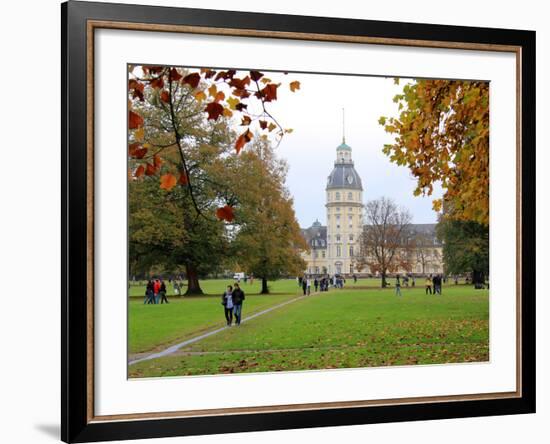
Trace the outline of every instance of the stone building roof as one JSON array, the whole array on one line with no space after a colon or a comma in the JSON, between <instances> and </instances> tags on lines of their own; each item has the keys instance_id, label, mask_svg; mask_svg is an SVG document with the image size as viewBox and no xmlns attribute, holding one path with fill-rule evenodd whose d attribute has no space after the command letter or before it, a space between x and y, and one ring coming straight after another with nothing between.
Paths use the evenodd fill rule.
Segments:
<instances>
[{"instance_id":1,"label":"stone building roof","mask_svg":"<svg viewBox=\"0 0 550 444\"><path fill-rule=\"evenodd\" d=\"M301 228L302 235L311 249L323 249L327 248L327 227L322 225L317 219L309 228Z\"/></svg>"},{"instance_id":2,"label":"stone building roof","mask_svg":"<svg viewBox=\"0 0 550 444\"><path fill-rule=\"evenodd\" d=\"M336 162L332 171L328 177L326 190L343 188L350 189L363 190L361 178L354 167L353 162L345 163L340 163Z\"/></svg>"}]
</instances>

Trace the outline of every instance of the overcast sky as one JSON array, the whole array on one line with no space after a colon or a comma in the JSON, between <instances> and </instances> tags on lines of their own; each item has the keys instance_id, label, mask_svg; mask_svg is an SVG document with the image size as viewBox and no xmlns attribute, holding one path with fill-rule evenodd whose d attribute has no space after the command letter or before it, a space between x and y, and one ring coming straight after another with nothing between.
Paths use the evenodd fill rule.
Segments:
<instances>
[{"instance_id":1,"label":"overcast sky","mask_svg":"<svg viewBox=\"0 0 550 444\"><path fill-rule=\"evenodd\" d=\"M275 82L284 81L278 92L278 101L270 104L270 109L284 128L293 128L293 133L285 135L277 150L277 154L288 161L289 167L287 185L294 198L294 207L301 227L308 227L317 219L325 225L325 189L327 177L331 171L336 157L336 147L342 142L342 108L345 108L345 129L346 143L352 147L352 157L364 186L364 202L384 196L391 198L399 205L408 208L412 214L414 223L436 223L436 214L432 209L432 199L440 197L442 193L439 186L431 197L414 197L415 180L410 174L408 168L396 166L381 151L384 143L390 143L392 139L377 122L380 116L392 116L397 114L397 106L392 100L395 94L400 92L406 79L402 80L400 85L395 85L392 78L307 74L287 74L265 73ZM302 88L294 94L290 92L287 85L291 80L299 80Z\"/></svg>"}]
</instances>

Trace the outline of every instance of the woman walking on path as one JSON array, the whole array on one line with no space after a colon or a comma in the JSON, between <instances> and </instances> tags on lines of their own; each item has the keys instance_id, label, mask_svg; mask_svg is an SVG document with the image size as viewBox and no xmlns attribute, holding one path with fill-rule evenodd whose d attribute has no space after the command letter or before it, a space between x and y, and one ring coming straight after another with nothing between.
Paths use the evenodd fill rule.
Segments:
<instances>
[{"instance_id":1,"label":"woman walking on path","mask_svg":"<svg viewBox=\"0 0 550 444\"><path fill-rule=\"evenodd\" d=\"M162 281L160 285L159 294L160 294L161 304L165 303L168 304L168 302L166 294L166 287L164 281Z\"/></svg>"},{"instance_id":2,"label":"woman walking on path","mask_svg":"<svg viewBox=\"0 0 550 444\"><path fill-rule=\"evenodd\" d=\"M402 296L401 291L401 287L400 276L398 275L396 275L396 282L395 287L396 295L398 296Z\"/></svg>"},{"instance_id":3,"label":"woman walking on path","mask_svg":"<svg viewBox=\"0 0 550 444\"><path fill-rule=\"evenodd\" d=\"M234 306L233 299L233 291L232 286L228 286L226 291L222 294L222 304L224 307L224 313L228 327L232 325L233 313Z\"/></svg>"}]
</instances>

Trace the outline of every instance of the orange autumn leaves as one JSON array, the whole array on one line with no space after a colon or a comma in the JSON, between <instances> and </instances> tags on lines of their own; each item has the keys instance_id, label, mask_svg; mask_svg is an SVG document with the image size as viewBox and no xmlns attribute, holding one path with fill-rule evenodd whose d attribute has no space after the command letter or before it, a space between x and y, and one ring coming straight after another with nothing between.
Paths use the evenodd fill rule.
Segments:
<instances>
[{"instance_id":1,"label":"orange autumn leaves","mask_svg":"<svg viewBox=\"0 0 550 444\"><path fill-rule=\"evenodd\" d=\"M138 75L132 74L136 67L130 67L130 76L128 84L129 104L128 127L132 134L128 150L129 156L137 162L133 175L137 178L159 174L160 188L169 192L179 185L186 187L192 193L191 177L187 173L184 158L181 165L169 164L177 169L178 173L171 172L168 164L161 169L163 148L156 146L145 137L147 127L158 127L159 122L147 121L149 114L142 112L148 107L172 112L182 98L175 95L178 88L186 88L204 112L205 121L215 121L221 118L231 118L240 114L240 125L245 127L243 131L238 132L233 146L237 155L253 138L256 131L276 134L279 138L293 130L283 128L267 110L267 105L277 100L281 83L277 83L268 78L260 71L215 70L206 68L194 71L174 67L145 65L139 67ZM234 216L232 207L226 205L218 209L216 215L220 220L232 221ZM186 127L175 122L173 129L177 145L187 134L178 134L178 128ZM287 85L292 93L300 89L300 81L292 81ZM248 107L255 101L254 112L249 112ZM157 148L152 160L149 152L153 148ZM145 105L132 106L141 102Z\"/></svg>"}]
</instances>

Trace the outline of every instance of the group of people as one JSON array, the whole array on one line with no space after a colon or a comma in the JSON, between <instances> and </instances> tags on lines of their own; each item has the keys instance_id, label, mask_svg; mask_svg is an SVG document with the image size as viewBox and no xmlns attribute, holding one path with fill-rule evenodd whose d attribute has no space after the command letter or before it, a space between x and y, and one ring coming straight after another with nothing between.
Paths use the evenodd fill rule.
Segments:
<instances>
[{"instance_id":1,"label":"group of people","mask_svg":"<svg viewBox=\"0 0 550 444\"><path fill-rule=\"evenodd\" d=\"M426 288L425 290L425 294L432 294L432 288L433 290L433 294L437 294L441 295L442 293L442 287L443 277L439 274L433 275L435 276L430 275L426 277L426 281L425 284Z\"/></svg>"},{"instance_id":2,"label":"group of people","mask_svg":"<svg viewBox=\"0 0 550 444\"><path fill-rule=\"evenodd\" d=\"M343 289L346 281L344 277L340 275L334 275L333 277L325 276L324 277L300 276L296 277L297 284L302 290L304 295L310 295L313 286L315 292L322 291L328 291L330 287ZM354 274L354 281L357 282L357 278Z\"/></svg>"},{"instance_id":3,"label":"group of people","mask_svg":"<svg viewBox=\"0 0 550 444\"><path fill-rule=\"evenodd\" d=\"M147 282L145 294L144 304L159 304L168 303L166 285L162 279L151 279Z\"/></svg>"},{"instance_id":4,"label":"group of people","mask_svg":"<svg viewBox=\"0 0 550 444\"><path fill-rule=\"evenodd\" d=\"M241 321L243 301L245 300L245 295L242 289L240 288L239 283L235 283L233 286L229 285L226 290L222 295L222 302L221 302L224 307L224 313L227 324L230 327L233 323L233 317L235 321L235 325L240 325Z\"/></svg>"}]
</instances>

